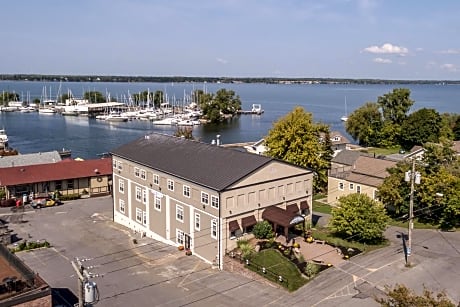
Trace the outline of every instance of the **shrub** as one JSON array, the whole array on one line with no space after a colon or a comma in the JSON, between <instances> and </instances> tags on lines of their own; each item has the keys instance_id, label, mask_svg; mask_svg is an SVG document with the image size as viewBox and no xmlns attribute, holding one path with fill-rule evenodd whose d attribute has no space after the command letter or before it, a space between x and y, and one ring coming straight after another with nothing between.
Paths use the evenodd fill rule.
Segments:
<instances>
[{"instance_id":1,"label":"shrub","mask_svg":"<svg viewBox=\"0 0 460 307\"><path fill-rule=\"evenodd\" d=\"M318 265L314 264L315 263L308 262L306 266L305 267L305 274L309 277L313 277L319 272L319 268Z\"/></svg>"},{"instance_id":2,"label":"shrub","mask_svg":"<svg viewBox=\"0 0 460 307\"><path fill-rule=\"evenodd\" d=\"M273 237L274 237L273 231L272 227L270 223L266 221L261 221L256 224L253 229L253 233L256 239L269 239Z\"/></svg>"},{"instance_id":3,"label":"shrub","mask_svg":"<svg viewBox=\"0 0 460 307\"><path fill-rule=\"evenodd\" d=\"M255 253L255 250L253 246L248 243L244 243L239 246L243 259L248 259L251 255Z\"/></svg>"},{"instance_id":4,"label":"shrub","mask_svg":"<svg viewBox=\"0 0 460 307\"><path fill-rule=\"evenodd\" d=\"M239 249L241 245L247 244L250 242L246 239L241 239L237 241L237 246Z\"/></svg>"}]
</instances>

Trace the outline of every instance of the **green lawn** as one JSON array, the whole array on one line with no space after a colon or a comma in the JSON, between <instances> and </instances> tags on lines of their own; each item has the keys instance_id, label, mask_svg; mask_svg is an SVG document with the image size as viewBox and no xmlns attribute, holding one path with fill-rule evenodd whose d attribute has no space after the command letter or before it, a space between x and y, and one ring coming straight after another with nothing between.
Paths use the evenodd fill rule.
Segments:
<instances>
[{"instance_id":1,"label":"green lawn","mask_svg":"<svg viewBox=\"0 0 460 307\"><path fill-rule=\"evenodd\" d=\"M248 268L267 278L279 283L277 277L279 275L288 280L280 283L285 287L290 291L295 291L309 281L306 278L302 276L297 267L277 250L273 249L265 249L253 255L250 261L253 265L249 265ZM268 272L266 274L262 273L261 268L265 267ZM260 267L257 267L253 264L256 264ZM270 274L271 272L275 274Z\"/></svg>"},{"instance_id":2,"label":"green lawn","mask_svg":"<svg viewBox=\"0 0 460 307\"><path fill-rule=\"evenodd\" d=\"M331 214L332 207L330 205L314 200L313 203L313 211L316 212L328 214Z\"/></svg>"},{"instance_id":3,"label":"green lawn","mask_svg":"<svg viewBox=\"0 0 460 307\"><path fill-rule=\"evenodd\" d=\"M386 155L399 153L400 149L399 147L385 148L377 148L372 147L361 150L361 151L370 154L374 154L377 156L382 155Z\"/></svg>"},{"instance_id":4,"label":"green lawn","mask_svg":"<svg viewBox=\"0 0 460 307\"><path fill-rule=\"evenodd\" d=\"M417 219L414 219L414 229L436 229L440 228L436 225L427 224L419 222ZM389 223L389 225L393 226L402 227L408 227L408 221L395 220L391 219Z\"/></svg>"}]
</instances>

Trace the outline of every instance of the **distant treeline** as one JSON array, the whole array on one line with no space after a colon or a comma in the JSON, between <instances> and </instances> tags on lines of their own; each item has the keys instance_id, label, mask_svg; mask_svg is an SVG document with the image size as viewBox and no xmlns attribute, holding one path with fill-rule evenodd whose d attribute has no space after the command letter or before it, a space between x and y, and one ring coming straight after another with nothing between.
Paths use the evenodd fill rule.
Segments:
<instances>
[{"instance_id":1,"label":"distant treeline","mask_svg":"<svg viewBox=\"0 0 460 307\"><path fill-rule=\"evenodd\" d=\"M246 77L248 78L234 77L196 77L174 76L120 76L76 75L49 75L27 74L0 74L0 80L19 81L38 81L89 82L155 82L159 83L176 82L192 82L201 83L205 82L214 83L257 83L280 84L460 84L460 80L395 80L373 79L326 78L278 78L272 77L256 78Z\"/></svg>"}]
</instances>

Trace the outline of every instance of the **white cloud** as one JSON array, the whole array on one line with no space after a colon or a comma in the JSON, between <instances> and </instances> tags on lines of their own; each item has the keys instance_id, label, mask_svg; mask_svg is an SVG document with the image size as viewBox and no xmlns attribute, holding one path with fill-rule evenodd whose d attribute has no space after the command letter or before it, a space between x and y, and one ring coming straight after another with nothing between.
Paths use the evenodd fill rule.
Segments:
<instances>
[{"instance_id":1,"label":"white cloud","mask_svg":"<svg viewBox=\"0 0 460 307\"><path fill-rule=\"evenodd\" d=\"M226 64L229 62L227 60L220 58L216 58L216 61L222 64Z\"/></svg>"},{"instance_id":2,"label":"white cloud","mask_svg":"<svg viewBox=\"0 0 460 307\"><path fill-rule=\"evenodd\" d=\"M372 60L374 61L373 62L384 64L389 64L393 62L389 59L380 58L376 58Z\"/></svg>"},{"instance_id":3,"label":"white cloud","mask_svg":"<svg viewBox=\"0 0 460 307\"><path fill-rule=\"evenodd\" d=\"M457 65L447 63L445 64L440 65L440 68L446 70L450 72L456 72L460 70L455 66Z\"/></svg>"},{"instance_id":4,"label":"white cloud","mask_svg":"<svg viewBox=\"0 0 460 307\"><path fill-rule=\"evenodd\" d=\"M460 54L460 49L449 49L445 50L439 51L439 53L444 54Z\"/></svg>"},{"instance_id":5,"label":"white cloud","mask_svg":"<svg viewBox=\"0 0 460 307\"><path fill-rule=\"evenodd\" d=\"M406 48L401 46L392 45L391 43L386 43L381 46L380 47L375 45L366 48L362 51L377 54L395 54L404 55L408 53L410 51Z\"/></svg>"}]
</instances>

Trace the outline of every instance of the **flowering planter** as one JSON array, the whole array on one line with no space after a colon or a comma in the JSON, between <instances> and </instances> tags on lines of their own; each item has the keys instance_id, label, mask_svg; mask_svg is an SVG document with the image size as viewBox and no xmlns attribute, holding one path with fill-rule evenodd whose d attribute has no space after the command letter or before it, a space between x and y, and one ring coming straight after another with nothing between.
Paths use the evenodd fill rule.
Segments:
<instances>
[{"instance_id":1,"label":"flowering planter","mask_svg":"<svg viewBox=\"0 0 460 307\"><path fill-rule=\"evenodd\" d=\"M188 250L184 253L188 256L191 256L192 255L192 251L190 250Z\"/></svg>"},{"instance_id":2,"label":"flowering planter","mask_svg":"<svg viewBox=\"0 0 460 307\"><path fill-rule=\"evenodd\" d=\"M184 246L180 245L179 247L178 245L178 250L180 251L184 250Z\"/></svg>"}]
</instances>

